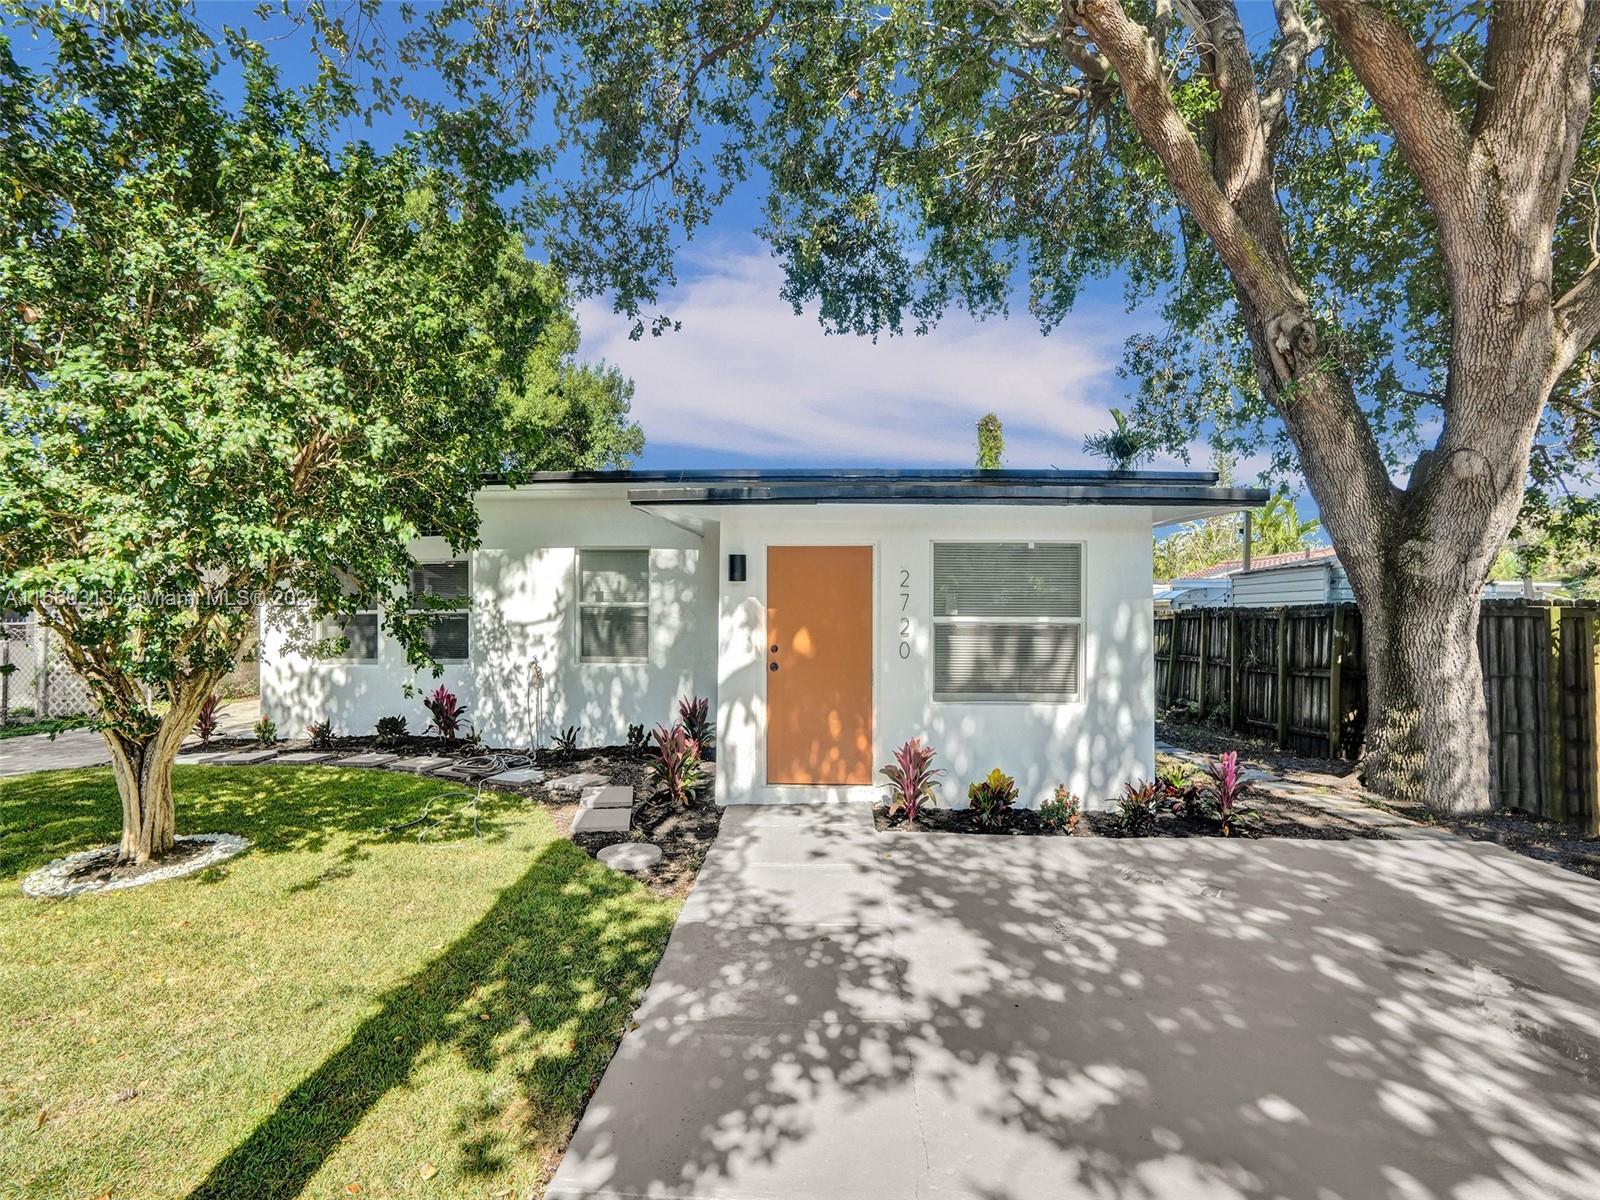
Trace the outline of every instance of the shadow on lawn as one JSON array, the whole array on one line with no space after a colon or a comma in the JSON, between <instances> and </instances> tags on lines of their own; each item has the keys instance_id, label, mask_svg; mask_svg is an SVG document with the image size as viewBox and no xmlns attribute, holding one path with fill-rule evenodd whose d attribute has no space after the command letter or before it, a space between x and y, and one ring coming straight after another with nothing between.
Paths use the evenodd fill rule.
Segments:
<instances>
[{"instance_id":1,"label":"shadow on lawn","mask_svg":"<svg viewBox=\"0 0 1600 1200\"><path fill-rule=\"evenodd\" d=\"M442 831L438 821L405 828L433 800L432 815L458 827L443 832L472 834L468 815L473 789L455 782L390 772L347 768L257 766L240 768L200 766L175 768L174 784L178 833L231 832L250 838L253 854L322 851L336 835L354 838L340 854L345 865L359 861L370 845L436 835ZM100 767L7 778L0 810L0 878L7 878L74 851L115 842L120 835L121 806L110 768ZM507 835L492 806L484 806L477 830L485 841L498 841Z\"/></svg>"},{"instance_id":2,"label":"shadow on lawn","mask_svg":"<svg viewBox=\"0 0 1600 1200\"><path fill-rule=\"evenodd\" d=\"M506 1105L483 1105L464 1114L455 1130L467 1172L491 1176L507 1169L506 1139L536 1150L563 1137L577 1109L607 1062L631 1009L634 990L647 982L671 928L672 914L662 906L639 907L636 882L599 867L568 841L546 845L523 876L504 890L480 920L425 968L381 998L381 1010L358 1028L346 1045L306 1078L190 1194L190 1200L286 1200L299 1195L321 1166L387 1092L408 1083L421 1057L444 1047L460 1055L473 1070L489 1072L511 1055L523 1060Z\"/></svg>"}]
</instances>

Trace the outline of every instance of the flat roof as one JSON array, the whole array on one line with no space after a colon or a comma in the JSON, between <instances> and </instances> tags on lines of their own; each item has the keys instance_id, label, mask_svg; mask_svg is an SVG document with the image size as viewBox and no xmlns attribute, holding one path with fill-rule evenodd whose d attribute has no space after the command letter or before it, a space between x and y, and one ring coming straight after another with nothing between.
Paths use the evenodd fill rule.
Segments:
<instances>
[{"instance_id":1,"label":"flat roof","mask_svg":"<svg viewBox=\"0 0 1600 1200\"><path fill-rule=\"evenodd\" d=\"M975 503L1026 505L1101 504L1218 509L1259 506L1271 497L1265 489L1219 486L1216 471L1022 470L859 468L784 469L644 470L536 472L522 486L598 484L629 485L628 500L638 506L667 505L890 503L923 504Z\"/></svg>"}]
</instances>

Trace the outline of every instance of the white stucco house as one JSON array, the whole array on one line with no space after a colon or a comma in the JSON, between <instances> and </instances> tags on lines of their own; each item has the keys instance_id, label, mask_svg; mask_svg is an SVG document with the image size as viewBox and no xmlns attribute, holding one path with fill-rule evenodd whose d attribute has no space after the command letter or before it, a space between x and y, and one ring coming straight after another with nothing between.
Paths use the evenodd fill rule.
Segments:
<instances>
[{"instance_id":1,"label":"white stucco house","mask_svg":"<svg viewBox=\"0 0 1600 1200\"><path fill-rule=\"evenodd\" d=\"M433 651L486 743L522 747L547 744L555 730L577 724L583 745L621 744L630 724L669 723L679 697L708 697L717 716L716 795L720 803L877 799L879 767L902 741L921 735L947 770L939 803L961 807L967 783L997 765L1017 778L1023 803L1037 804L1062 783L1094 804L1154 772L1151 527L1264 503L1264 490L1220 486L1211 472L837 470L609 472L542 475L515 488L488 485L478 495L482 545L459 557L434 539L418 541L413 588L460 601L460 611L436 619ZM327 718L339 733L368 733L382 715L404 713L419 731L426 719L404 685L437 686L429 674L413 675L375 613L357 614L346 629L351 647L339 661L310 660L285 643L296 613L276 612L265 621L261 663L262 708L286 733Z\"/></svg>"}]
</instances>

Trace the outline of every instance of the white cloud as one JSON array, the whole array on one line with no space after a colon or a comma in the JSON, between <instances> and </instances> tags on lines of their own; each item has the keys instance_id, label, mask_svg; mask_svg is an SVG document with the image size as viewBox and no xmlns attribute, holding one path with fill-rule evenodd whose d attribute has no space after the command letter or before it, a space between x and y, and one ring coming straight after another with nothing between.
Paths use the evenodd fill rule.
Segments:
<instances>
[{"instance_id":1,"label":"white cloud","mask_svg":"<svg viewBox=\"0 0 1600 1200\"><path fill-rule=\"evenodd\" d=\"M675 333L629 341L630 322L596 301L580 306L584 357L604 357L635 379L635 414L646 432L646 466L653 446L685 448L673 457L706 465L736 465L754 459L826 466L854 462L932 466L971 464L975 445L974 423L985 411L996 410L1006 427L1007 466L1028 467L1084 465L1083 435L1108 425L1107 411L1124 393L1115 371L1123 339L1141 317L1087 302L1047 337L1025 311L1008 320L979 321L955 311L930 335L879 339L824 334L813 313L796 316L781 298L782 268L761 250L722 245L714 256L701 252L689 263L694 273L661 306L683 326Z\"/></svg>"}]
</instances>

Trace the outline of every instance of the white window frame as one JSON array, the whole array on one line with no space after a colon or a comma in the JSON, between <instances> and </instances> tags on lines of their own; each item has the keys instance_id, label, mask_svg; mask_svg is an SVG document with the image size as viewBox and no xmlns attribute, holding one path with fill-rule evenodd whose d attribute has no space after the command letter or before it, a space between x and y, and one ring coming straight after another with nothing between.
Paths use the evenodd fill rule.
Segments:
<instances>
[{"instance_id":1,"label":"white window frame","mask_svg":"<svg viewBox=\"0 0 1600 1200\"><path fill-rule=\"evenodd\" d=\"M596 546L576 547L573 563L574 592L577 614L574 632L577 660L581 665L643 664L649 662L652 630L651 607L651 596L653 581L652 548L637 546ZM582 579L583 572L582 561L585 552L602 553L642 553L645 557L646 598L643 602L587 601L583 600ZM590 656L583 653L583 617L585 609L612 609L617 608L643 608L645 615L645 650L642 656Z\"/></svg>"},{"instance_id":2,"label":"white window frame","mask_svg":"<svg viewBox=\"0 0 1600 1200\"><path fill-rule=\"evenodd\" d=\"M1084 695L1084 660L1086 652L1086 617L1088 602L1089 559L1087 542L1072 539L1021 537L973 538L951 537L930 540L928 552L928 689L932 702L942 704L1032 703L1072 704L1082 703ZM936 552L939 545L987 545L1000 546L1017 544L1079 547L1079 617L1020 617L1016 618L945 616L935 612L937 597ZM1064 694L1051 692L955 693L937 691L938 667L937 626L961 624L1045 626L1059 627L1076 626L1078 630L1078 650L1071 692Z\"/></svg>"},{"instance_id":3,"label":"white window frame","mask_svg":"<svg viewBox=\"0 0 1600 1200\"><path fill-rule=\"evenodd\" d=\"M454 608L421 608L409 605L416 595L412 581L408 577L407 590L408 614L432 617L459 615L467 622L466 654L459 657L435 657L440 664L462 664L470 661L474 641L471 615L474 575L471 557L440 556L414 560L412 570L429 566L462 565L466 572L466 593Z\"/></svg>"}]
</instances>

